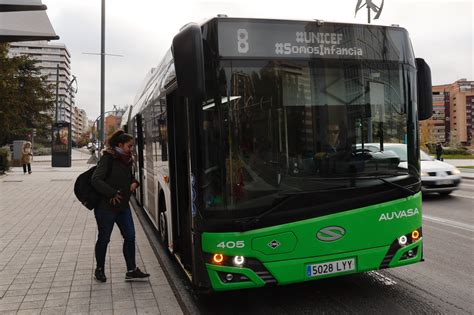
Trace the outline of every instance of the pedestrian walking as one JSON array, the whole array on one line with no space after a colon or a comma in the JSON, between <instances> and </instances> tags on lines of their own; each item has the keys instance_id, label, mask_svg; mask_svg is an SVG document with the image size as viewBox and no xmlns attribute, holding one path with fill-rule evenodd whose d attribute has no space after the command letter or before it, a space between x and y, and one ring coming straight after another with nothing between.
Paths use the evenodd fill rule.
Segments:
<instances>
[{"instance_id":1,"label":"pedestrian walking","mask_svg":"<svg viewBox=\"0 0 474 315\"><path fill-rule=\"evenodd\" d=\"M105 268L105 260L107 248L114 225L117 224L124 239L123 246L123 254L125 259L127 270L124 280L144 279L149 277L149 274L143 272L136 266L135 249L135 229L129 202L130 197L133 192L139 185L138 181L133 177L132 170L133 158L132 151L134 144L133 137L122 130L118 130L108 138L106 148L103 152L91 180L93 187L103 196L94 211L98 229L98 236L95 248L96 264L95 277L98 281L106 282Z\"/></svg>"},{"instance_id":2,"label":"pedestrian walking","mask_svg":"<svg viewBox=\"0 0 474 315\"><path fill-rule=\"evenodd\" d=\"M443 149L441 143L437 143L436 146L435 150L436 152L436 159L438 160L442 160Z\"/></svg>"},{"instance_id":3,"label":"pedestrian walking","mask_svg":"<svg viewBox=\"0 0 474 315\"><path fill-rule=\"evenodd\" d=\"M31 142L26 141L23 145L22 147L21 158L21 163L23 167L24 174L29 173L27 174L32 174L31 165L33 153L32 152Z\"/></svg>"}]
</instances>

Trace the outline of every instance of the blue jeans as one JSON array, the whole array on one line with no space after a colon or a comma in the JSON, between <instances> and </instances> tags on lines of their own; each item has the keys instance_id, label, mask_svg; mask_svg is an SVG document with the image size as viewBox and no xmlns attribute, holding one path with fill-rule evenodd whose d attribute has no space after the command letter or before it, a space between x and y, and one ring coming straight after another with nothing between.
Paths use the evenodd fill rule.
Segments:
<instances>
[{"instance_id":1,"label":"blue jeans","mask_svg":"<svg viewBox=\"0 0 474 315\"><path fill-rule=\"evenodd\" d=\"M95 252L97 268L104 268L107 249L115 222L116 223L124 239L123 248L123 253L127 266L127 270L133 270L136 268L135 253L135 233L134 224L130 208L128 208L120 212L116 212L104 209L95 209L94 212L98 228L98 238L95 247Z\"/></svg>"}]
</instances>

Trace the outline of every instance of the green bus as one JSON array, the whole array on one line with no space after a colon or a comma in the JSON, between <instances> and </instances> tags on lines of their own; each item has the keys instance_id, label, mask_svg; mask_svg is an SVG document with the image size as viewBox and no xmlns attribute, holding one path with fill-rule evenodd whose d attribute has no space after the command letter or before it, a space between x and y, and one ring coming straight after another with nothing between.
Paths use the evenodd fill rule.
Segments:
<instances>
[{"instance_id":1,"label":"green bus","mask_svg":"<svg viewBox=\"0 0 474 315\"><path fill-rule=\"evenodd\" d=\"M429 118L432 112L430 69L423 59L415 59L407 31L401 27L306 21L232 18L219 16L198 24L186 24L174 38L170 49L160 63L148 73L132 105L124 116L123 125L136 139L136 163L134 170L141 183L135 197L139 206L144 209L164 245L182 266L195 288L219 291L288 284L406 265L423 260L418 121ZM404 143L407 147L407 161L403 161L390 150L384 150L384 143ZM363 147L367 143L377 143L380 149L373 151Z\"/></svg>"}]
</instances>

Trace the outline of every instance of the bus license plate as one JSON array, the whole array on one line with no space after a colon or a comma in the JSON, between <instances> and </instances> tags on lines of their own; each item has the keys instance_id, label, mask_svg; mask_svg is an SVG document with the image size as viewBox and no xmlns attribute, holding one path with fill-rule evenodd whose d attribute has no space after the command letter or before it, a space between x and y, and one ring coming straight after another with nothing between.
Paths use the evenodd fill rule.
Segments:
<instances>
[{"instance_id":1,"label":"bus license plate","mask_svg":"<svg viewBox=\"0 0 474 315\"><path fill-rule=\"evenodd\" d=\"M331 274L339 273L348 271L355 270L355 259L347 259L335 261L316 264L306 265L306 273L308 277L316 277Z\"/></svg>"}]
</instances>

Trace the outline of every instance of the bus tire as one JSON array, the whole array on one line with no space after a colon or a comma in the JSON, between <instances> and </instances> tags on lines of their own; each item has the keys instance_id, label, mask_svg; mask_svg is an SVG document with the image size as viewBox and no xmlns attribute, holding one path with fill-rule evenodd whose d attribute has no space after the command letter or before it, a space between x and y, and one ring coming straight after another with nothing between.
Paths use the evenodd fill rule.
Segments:
<instances>
[{"instance_id":1,"label":"bus tire","mask_svg":"<svg viewBox=\"0 0 474 315\"><path fill-rule=\"evenodd\" d=\"M168 246L168 242L167 225L166 215L164 211L160 212L159 220L159 224L160 240L163 244L163 245Z\"/></svg>"},{"instance_id":2,"label":"bus tire","mask_svg":"<svg viewBox=\"0 0 474 315\"><path fill-rule=\"evenodd\" d=\"M160 200L158 210L159 208L159 228L160 240L164 246L168 247L168 236L167 225L166 210L166 206L163 193L161 193L160 196Z\"/></svg>"}]
</instances>

